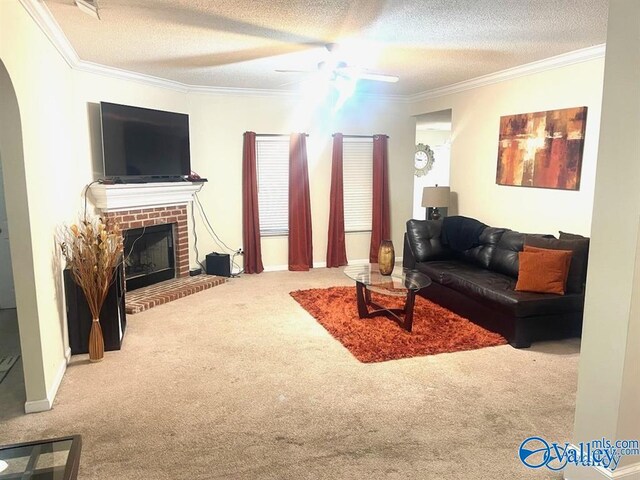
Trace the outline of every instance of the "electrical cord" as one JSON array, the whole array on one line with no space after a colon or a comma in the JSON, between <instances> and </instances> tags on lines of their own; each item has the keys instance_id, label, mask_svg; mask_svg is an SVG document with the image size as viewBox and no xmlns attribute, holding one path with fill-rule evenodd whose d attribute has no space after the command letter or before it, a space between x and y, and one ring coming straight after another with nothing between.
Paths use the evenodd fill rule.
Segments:
<instances>
[{"instance_id":1,"label":"electrical cord","mask_svg":"<svg viewBox=\"0 0 640 480\"><path fill-rule=\"evenodd\" d=\"M191 209L191 213L193 226L194 242L194 248L196 256L196 260L197 264L201 267L202 271L206 273L206 269L199 259L199 253L197 245L198 238L197 235L195 223L195 207L193 203L192 202Z\"/></svg>"},{"instance_id":2,"label":"electrical cord","mask_svg":"<svg viewBox=\"0 0 640 480\"><path fill-rule=\"evenodd\" d=\"M86 223L87 217L87 198L88 190L91 186L92 185L96 183L102 183L103 179L99 179L91 182L85 186L83 194L84 200L84 210L83 219Z\"/></svg>"},{"instance_id":3,"label":"electrical cord","mask_svg":"<svg viewBox=\"0 0 640 480\"><path fill-rule=\"evenodd\" d=\"M232 277L239 277L245 271L235 261L235 257L240 254L238 250L235 250L229 247L216 233L212 226L197 195L199 191L194 193L194 198L199 210L201 216L205 222L206 227L215 243L223 250L227 249L226 250L230 253L232 253L231 264L239 270L236 272L231 274ZM194 220L194 233L195 231L195 218Z\"/></svg>"},{"instance_id":4,"label":"electrical cord","mask_svg":"<svg viewBox=\"0 0 640 480\"><path fill-rule=\"evenodd\" d=\"M217 243L220 248L225 248L231 253L237 252L237 250L232 249L222 241L213 228L210 223L202 205L197 195L198 191L193 195L199 208L201 214L213 237L215 242Z\"/></svg>"},{"instance_id":5,"label":"electrical cord","mask_svg":"<svg viewBox=\"0 0 640 480\"><path fill-rule=\"evenodd\" d=\"M133 249L137 241L141 239L144 235L147 227L146 225L142 227L142 231L138 237L134 240L130 247L129 253L127 253L124 257L123 261L126 266L126 262L128 262L129 258L133 252Z\"/></svg>"}]
</instances>

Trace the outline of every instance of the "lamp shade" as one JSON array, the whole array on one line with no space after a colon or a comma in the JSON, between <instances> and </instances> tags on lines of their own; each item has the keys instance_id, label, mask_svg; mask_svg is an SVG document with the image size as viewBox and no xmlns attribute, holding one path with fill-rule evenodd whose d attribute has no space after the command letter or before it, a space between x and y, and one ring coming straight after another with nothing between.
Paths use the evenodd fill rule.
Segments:
<instances>
[{"instance_id":1,"label":"lamp shade","mask_svg":"<svg viewBox=\"0 0 640 480\"><path fill-rule=\"evenodd\" d=\"M450 201L450 187L446 186L435 186L433 187L424 187L423 190L422 203L422 207L429 207L438 208L449 207Z\"/></svg>"}]
</instances>

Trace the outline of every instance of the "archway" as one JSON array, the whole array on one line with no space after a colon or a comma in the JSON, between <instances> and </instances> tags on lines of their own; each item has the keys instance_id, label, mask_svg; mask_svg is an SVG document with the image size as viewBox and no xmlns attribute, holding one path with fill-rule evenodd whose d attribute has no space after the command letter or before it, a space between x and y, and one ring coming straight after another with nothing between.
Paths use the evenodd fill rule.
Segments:
<instances>
[{"instance_id":1,"label":"archway","mask_svg":"<svg viewBox=\"0 0 640 480\"><path fill-rule=\"evenodd\" d=\"M16 309L19 332L19 347L21 351L21 364L24 382L14 383L13 387L21 390L22 395L13 395L13 402L3 409L4 415L14 415L22 410L22 405L27 412L49 409L44 370L40 329L37 306L32 245L29 218L22 134L22 125L18 100L12 81L4 64L0 59L0 149L0 162L2 163L4 199L7 215L7 226L11 251L12 275L15 292ZM14 377L20 365L16 364L13 368Z\"/></svg>"}]
</instances>

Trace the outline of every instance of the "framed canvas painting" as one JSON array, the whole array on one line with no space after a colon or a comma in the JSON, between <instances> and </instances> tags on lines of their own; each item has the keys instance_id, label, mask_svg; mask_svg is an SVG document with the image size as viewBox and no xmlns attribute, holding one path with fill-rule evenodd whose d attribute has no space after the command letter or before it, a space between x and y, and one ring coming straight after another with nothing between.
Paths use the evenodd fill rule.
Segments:
<instances>
[{"instance_id":1,"label":"framed canvas painting","mask_svg":"<svg viewBox=\"0 0 640 480\"><path fill-rule=\"evenodd\" d=\"M504 116L500 118L500 127L496 182L500 185L519 186L571 190L579 190L587 111L587 106L564 109Z\"/></svg>"}]
</instances>

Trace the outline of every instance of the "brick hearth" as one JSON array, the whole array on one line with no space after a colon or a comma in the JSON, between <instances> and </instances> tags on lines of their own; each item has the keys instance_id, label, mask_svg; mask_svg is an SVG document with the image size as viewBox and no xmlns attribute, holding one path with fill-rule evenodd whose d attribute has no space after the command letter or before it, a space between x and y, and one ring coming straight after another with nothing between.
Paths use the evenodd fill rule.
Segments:
<instances>
[{"instance_id":1,"label":"brick hearth","mask_svg":"<svg viewBox=\"0 0 640 480\"><path fill-rule=\"evenodd\" d=\"M168 280L132 291L126 294L125 302L126 314L135 314L156 306L164 304L172 301L210 288L225 283L227 278L210 275L199 275L191 277L179 278Z\"/></svg>"}]
</instances>

